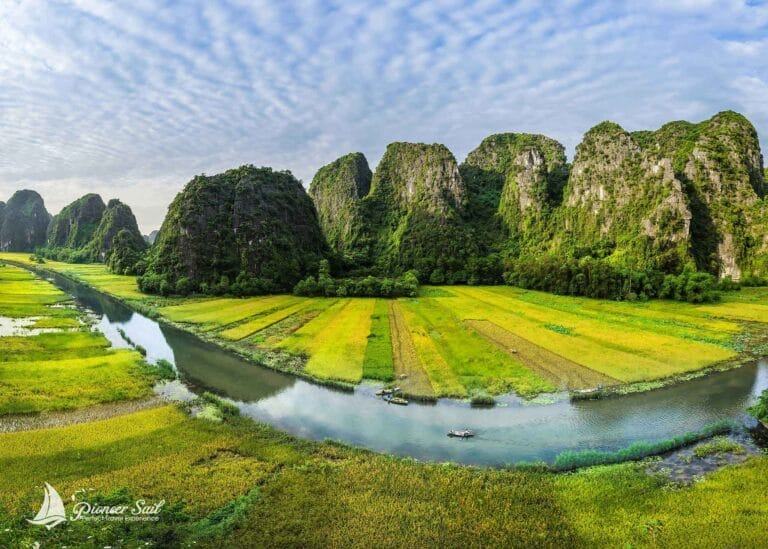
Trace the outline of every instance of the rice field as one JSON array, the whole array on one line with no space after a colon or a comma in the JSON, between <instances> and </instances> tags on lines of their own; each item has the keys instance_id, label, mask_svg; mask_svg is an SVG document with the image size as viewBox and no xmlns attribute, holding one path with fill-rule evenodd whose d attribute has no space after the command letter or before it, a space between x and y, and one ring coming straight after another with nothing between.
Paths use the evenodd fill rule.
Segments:
<instances>
[{"instance_id":1,"label":"rice field","mask_svg":"<svg viewBox=\"0 0 768 549\"><path fill-rule=\"evenodd\" d=\"M4 484L0 496L0 547L52 546L87 547L193 546L247 547L268 545L286 547L368 546L372 540L390 547L455 546L682 547L700 539L707 547L756 547L764 545L768 521L768 503L765 497L768 457L756 456L743 465L724 468L688 486L671 485L657 476L648 476L642 463L595 467L565 475L533 471L495 470L427 463L384 456L329 443L303 441L238 417L220 424L192 418L174 406L165 406L98 421L64 427L0 434L0 466ZM149 503L165 500L159 522L72 521L53 529L33 528L26 521L39 509L44 481L50 483L64 499L68 512L72 507L69 497L82 488L89 489L87 500L132 505L137 498Z\"/></svg>"},{"instance_id":2,"label":"rice field","mask_svg":"<svg viewBox=\"0 0 768 549\"><path fill-rule=\"evenodd\" d=\"M111 349L105 336L81 324L76 310L58 306L69 297L47 282L22 269L6 265L0 267L0 318L29 318L35 320L24 335L8 335L0 333L0 415L38 412L79 408L94 404L145 397L150 393L154 378L137 352ZM40 328L56 330L49 333L37 333Z\"/></svg>"},{"instance_id":3,"label":"rice field","mask_svg":"<svg viewBox=\"0 0 768 549\"><path fill-rule=\"evenodd\" d=\"M525 396L561 389L579 389L658 380L686 374L737 357L743 323L768 323L768 288L750 288L724 294L723 303L700 305L661 301L639 303L617 302L561 296L503 286L423 288L422 297L396 300L304 298L288 295L263 296L248 298L195 298L160 300L159 315L244 350L267 349L306 357L304 372L316 378L354 383L364 379L398 383L409 395L428 397L469 397L476 393L500 394L512 391ZM107 292L146 303L151 298L137 292L134 277L109 275L103 265L71 265L49 262L44 266L71 275ZM48 290L41 289L40 302L58 299ZM28 260L27 254L0 254L20 259ZM13 299L11 294L5 298L10 311ZM0 288L0 300L8 293Z\"/></svg>"},{"instance_id":4,"label":"rice field","mask_svg":"<svg viewBox=\"0 0 768 549\"><path fill-rule=\"evenodd\" d=\"M74 264L48 260L42 265L38 265L30 260L30 253L1 252L0 261L6 260L32 266L38 266L55 271L78 280L97 289L116 296L122 299L133 300L140 300L148 298L139 291L135 276L110 274L105 264Z\"/></svg>"}]
</instances>

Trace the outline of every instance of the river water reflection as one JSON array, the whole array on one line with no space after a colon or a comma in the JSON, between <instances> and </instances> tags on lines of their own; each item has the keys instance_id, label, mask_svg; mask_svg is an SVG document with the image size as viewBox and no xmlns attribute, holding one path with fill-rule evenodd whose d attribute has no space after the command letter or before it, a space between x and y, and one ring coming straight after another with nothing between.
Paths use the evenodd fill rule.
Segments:
<instances>
[{"instance_id":1,"label":"river water reflection","mask_svg":"<svg viewBox=\"0 0 768 549\"><path fill-rule=\"evenodd\" d=\"M616 450L641 440L655 441L699 429L718 420L745 418L744 410L768 384L768 362L764 361L651 392L601 400L573 402L565 400L545 405L526 403L514 397L505 400L505 405L487 409L471 408L468 404L449 400L427 405L413 403L406 407L390 405L375 397L373 386L362 385L351 393L309 383L299 378L251 364L188 333L138 314L119 302L58 275L51 275L51 281L102 317L97 326L116 346L127 347L117 328L122 329L131 340L145 348L149 362L165 359L174 364L181 375L182 390L197 393L208 390L232 400L244 414L299 436L314 439L335 439L374 450L422 459L484 465L501 465L534 460L550 461L562 451L589 449ZM460 440L447 438L446 431L458 428L469 428L478 432L474 439Z\"/></svg>"}]
</instances>

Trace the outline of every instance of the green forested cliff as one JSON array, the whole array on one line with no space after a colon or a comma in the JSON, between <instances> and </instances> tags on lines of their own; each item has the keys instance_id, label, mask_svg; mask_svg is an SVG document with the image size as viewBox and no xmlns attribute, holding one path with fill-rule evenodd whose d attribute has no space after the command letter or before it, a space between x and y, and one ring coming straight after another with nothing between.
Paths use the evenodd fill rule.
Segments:
<instances>
[{"instance_id":1,"label":"green forested cliff","mask_svg":"<svg viewBox=\"0 0 768 549\"><path fill-rule=\"evenodd\" d=\"M46 209L42 198L37 192L30 190L20 190L15 193L7 203L2 213L2 224L0 228L0 250L20 252L25 251L32 251L37 247L44 245L46 238L46 232L50 219L50 215Z\"/></svg>"},{"instance_id":2,"label":"green forested cliff","mask_svg":"<svg viewBox=\"0 0 768 549\"><path fill-rule=\"evenodd\" d=\"M147 245L138 228L137 221L130 207L117 199L111 199L107 205L90 241L86 247L87 253L97 261L107 262L112 250L115 239L119 233L126 232L120 239L121 246L126 244L139 251L145 250Z\"/></svg>"},{"instance_id":3,"label":"green forested cliff","mask_svg":"<svg viewBox=\"0 0 768 549\"><path fill-rule=\"evenodd\" d=\"M0 212L0 243L3 249L31 250L42 246L47 227L48 250L73 252L62 259L107 262L115 272L147 272L140 282L145 290L162 292L257 293L289 290L308 275L317 275L320 259L330 259L331 275L353 281L365 276L398 277L411 270L422 283L509 283L567 293L607 297L682 296L689 289L700 297L713 285L703 274L738 279L768 276L768 186L757 134L750 121L729 110L700 123L671 122L654 131L629 132L613 122L601 122L586 133L569 165L562 144L544 135L513 133L489 135L459 164L444 145L398 142L389 145L373 174L363 153L351 153L319 169L307 192L290 173L246 165L214 176L196 176L174 200L149 255L130 208L114 199L105 208L98 195L87 195L64 208L51 222L39 194L20 190Z\"/></svg>"},{"instance_id":4,"label":"green forested cliff","mask_svg":"<svg viewBox=\"0 0 768 549\"><path fill-rule=\"evenodd\" d=\"M94 233L102 218L106 207L101 197L97 194L90 193L74 201L63 208L59 214L53 216L47 230L47 240L46 247L51 248L68 248L72 249L81 248L88 244L93 237Z\"/></svg>"},{"instance_id":5,"label":"green forested cliff","mask_svg":"<svg viewBox=\"0 0 768 549\"><path fill-rule=\"evenodd\" d=\"M78 263L97 262L107 263L111 270L119 274L134 274L143 270L143 257L147 245L140 233L136 220L129 206L114 198L106 206L99 195L91 193L83 196L63 208L60 213L53 217L48 227L46 245L36 249L40 254L53 259Z\"/></svg>"},{"instance_id":6,"label":"green forested cliff","mask_svg":"<svg viewBox=\"0 0 768 549\"><path fill-rule=\"evenodd\" d=\"M319 261L329 253L321 231L314 205L302 186L290 173L251 166L244 166L213 176L196 176L174 199L150 253L146 273L139 283L146 291L187 293L191 291L253 293L290 290L304 276L317 271Z\"/></svg>"},{"instance_id":7,"label":"green forested cliff","mask_svg":"<svg viewBox=\"0 0 768 549\"><path fill-rule=\"evenodd\" d=\"M352 153L342 157L320 169L312 180L309 191L317 209L321 227L331 249L349 263L353 264L365 259L359 256L358 243L362 236L361 232L364 222L361 201L369 192L371 184L372 174L365 157L362 153Z\"/></svg>"},{"instance_id":8,"label":"green forested cliff","mask_svg":"<svg viewBox=\"0 0 768 549\"><path fill-rule=\"evenodd\" d=\"M672 122L655 131L628 132L613 122L603 122L586 132L571 165L567 164L563 146L549 137L527 134L496 134L485 139L458 169L451 153L441 145L395 143L389 146L374 174L369 195L348 201L353 217L337 203L331 212L321 199L317 203L320 219L355 219L349 239L333 233L334 248L360 260L358 267L389 275L415 268L423 282L471 282L482 271L493 270L498 278L511 262L546 257L577 261L587 258L603 261L609 268L679 273L687 268L722 276L768 275L768 213L765 176L757 133L747 118L728 110L700 123ZM331 178L325 178L324 194L342 193Z\"/></svg>"}]
</instances>

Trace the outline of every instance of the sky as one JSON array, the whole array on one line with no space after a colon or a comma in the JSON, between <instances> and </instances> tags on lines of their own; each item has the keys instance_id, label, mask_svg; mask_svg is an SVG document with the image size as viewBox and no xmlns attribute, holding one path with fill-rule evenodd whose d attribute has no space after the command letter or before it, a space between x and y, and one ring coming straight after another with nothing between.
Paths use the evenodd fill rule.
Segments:
<instances>
[{"instance_id":1,"label":"sky","mask_svg":"<svg viewBox=\"0 0 768 549\"><path fill-rule=\"evenodd\" d=\"M654 129L671 120L701 121L724 109L738 110L752 121L768 154L768 1L688 0L517 2L494 0L356 0L352 1L154 0L1 0L0 5L0 201L22 187L39 191L52 214L86 192L99 192L105 200L118 197L132 207L143 233L159 228L171 200L195 174L214 174L246 163L290 170L308 186L317 168L348 152L363 151L373 169L390 141L445 143L460 161L489 134L510 131L543 133L562 142L571 156L585 131L607 118L629 130Z\"/></svg>"}]
</instances>

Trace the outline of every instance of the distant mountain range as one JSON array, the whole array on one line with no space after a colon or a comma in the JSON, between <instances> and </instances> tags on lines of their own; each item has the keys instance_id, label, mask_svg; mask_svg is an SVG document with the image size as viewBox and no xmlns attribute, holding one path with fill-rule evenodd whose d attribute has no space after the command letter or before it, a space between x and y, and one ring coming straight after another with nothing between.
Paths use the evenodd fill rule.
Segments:
<instances>
[{"instance_id":1,"label":"distant mountain range","mask_svg":"<svg viewBox=\"0 0 768 549\"><path fill-rule=\"evenodd\" d=\"M113 200L106 207L97 195L89 194L67 206L51 220L37 192L20 190L0 211L0 244L4 250L60 249L81 250L92 260L106 261L115 231L126 230L137 253L154 243L138 270L146 269L149 290L179 285L206 292L236 282L252 292L286 290L307 274L315 274L320 258L329 258L337 274L395 276L414 269L422 281L463 284L489 256L509 261L524 258L599 259L617 267L677 273L687 267L722 277L768 274L768 204L765 172L756 130L744 116L726 110L701 123L672 122L655 131L628 132L613 122L602 122L586 133L569 165L562 144L543 135L508 133L486 137L461 165L443 144L392 143L373 173L362 153L351 153L319 169L307 192L290 173L245 166L214 176L196 176L174 200L160 230L142 238L129 208ZM111 229L102 227L108 217Z\"/></svg>"}]
</instances>

